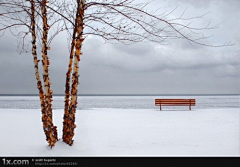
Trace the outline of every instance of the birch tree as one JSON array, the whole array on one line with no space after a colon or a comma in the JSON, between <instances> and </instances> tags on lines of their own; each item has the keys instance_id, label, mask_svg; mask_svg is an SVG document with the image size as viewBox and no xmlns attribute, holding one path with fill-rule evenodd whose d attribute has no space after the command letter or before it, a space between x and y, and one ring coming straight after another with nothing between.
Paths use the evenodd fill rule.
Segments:
<instances>
[{"instance_id":1,"label":"birch tree","mask_svg":"<svg viewBox=\"0 0 240 167\"><path fill-rule=\"evenodd\" d=\"M42 57L43 69L44 73L43 74L44 84L46 95L45 94L42 87L42 83L40 78L38 65L38 61L36 49L37 48L36 43L36 35L35 24L36 26L35 19L35 2L32 0L30 1L31 5L31 14L30 12L31 20L31 24L32 44L32 53L34 60L35 73L37 81L37 86L39 90L39 94L41 103L42 115L43 128L46 136L46 140L48 141L50 147L54 146L54 145L58 139L57 134L57 127L53 125L52 118L51 100L51 98L49 95L50 89L48 81L49 81L48 67L48 63L47 62L49 61L46 55L46 45L47 35L46 22L46 15L47 14L43 15L43 19L45 19L43 22L43 28L45 28L43 33L45 34L42 39L43 43L42 53L43 53ZM45 12L46 14L46 9L43 4L42 6L42 10L43 14Z\"/></svg>"},{"instance_id":2,"label":"birch tree","mask_svg":"<svg viewBox=\"0 0 240 167\"><path fill-rule=\"evenodd\" d=\"M34 65L35 73L41 106L43 128L48 144L52 148L58 140L57 127L53 125L52 110L52 95L53 93L50 87L49 68L49 60L47 52L50 48L49 45L54 36L60 32L60 30L55 31L54 35L49 40L48 33L50 27L48 24L48 14L46 6L47 2L48 1L44 0L38 2L34 0L0 0L0 17L1 21L0 26L0 31L3 37L6 30L10 30L11 33L18 38L19 42L20 53L29 51L25 48L27 40L29 34L31 34L32 53ZM40 60L37 55L37 41L42 42L42 51L43 80L43 84L40 76L39 65ZM58 23L58 19L54 19L54 23Z\"/></svg>"}]
</instances>

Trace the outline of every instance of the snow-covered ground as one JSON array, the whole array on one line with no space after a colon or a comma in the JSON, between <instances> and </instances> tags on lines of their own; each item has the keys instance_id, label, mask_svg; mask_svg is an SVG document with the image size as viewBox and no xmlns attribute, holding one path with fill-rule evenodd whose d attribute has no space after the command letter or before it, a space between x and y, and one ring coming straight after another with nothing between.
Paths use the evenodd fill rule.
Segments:
<instances>
[{"instance_id":1,"label":"snow-covered ground","mask_svg":"<svg viewBox=\"0 0 240 167\"><path fill-rule=\"evenodd\" d=\"M40 109L0 109L0 156L240 156L240 127L239 123L240 119L240 112L239 108L194 109L188 112L188 107L175 109L166 109L160 112L157 106L156 109L124 109L102 108L83 109L77 111L76 118L77 125L74 145L70 147L61 141L57 142L56 146L51 149L48 148L42 128ZM61 139L63 109L56 109L54 112L54 122L58 127L59 136Z\"/></svg>"}]
</instances>

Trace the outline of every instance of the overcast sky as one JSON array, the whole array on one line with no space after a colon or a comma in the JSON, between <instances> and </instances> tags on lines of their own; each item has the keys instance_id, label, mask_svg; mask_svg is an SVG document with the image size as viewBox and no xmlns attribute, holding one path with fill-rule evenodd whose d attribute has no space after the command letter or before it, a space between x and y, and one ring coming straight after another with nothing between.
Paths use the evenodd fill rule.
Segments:
<instances>
[{"instance_id":1,"label":"overcast sky","mask_svg":"<svg viewBox=\"0 0 240 167\"><path fill-rule=\"evenodd\" d=\"M203 0L199 1L193 0L162 0L155 2L155 7L169 9L169 11L179 5L178 10L171 15L176 17L187 8L185 16L197 16L209 12L209 14L199 21L195 21L198 26L205 25L211 20L211 25L221 23L219 28L208 33L213 34L210 41L215 44L222 44L231 40L236 45L229 47L216 48L191 45L187 41L180 40L171 41L170 45L162 45L158 43L139 43L131 45L115 44L106 44L101 39L90 36L84 41L83 48L83 53L80 64L80 77L79 94L240 94L240 18L240 0ZM17 52L17 43L14 37L6 32L5 36L0 38L0 94L38 94L34 72L33 59L31 53L26 53L19 55ZM64 94L65 76L67 70L69 54L66 37L63 33L55 39L52 44L49 52L50 62L50 76L52 83L52 89L55 94Z\"/></svg>"}]
</instances>

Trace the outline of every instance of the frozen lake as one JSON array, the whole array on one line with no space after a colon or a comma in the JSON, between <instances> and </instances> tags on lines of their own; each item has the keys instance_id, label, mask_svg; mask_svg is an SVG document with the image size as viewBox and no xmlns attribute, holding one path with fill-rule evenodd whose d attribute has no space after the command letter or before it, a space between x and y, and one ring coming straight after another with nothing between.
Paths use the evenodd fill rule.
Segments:
<instances>
[{"instance_id":1,"label":"frozen lake","mask_svg":"<svg viewBox=\"0 0 240 167\"><path fill-rule=\"evenodd\" d=\"M101 108L107 108L130 109L156 109L160 107L154 105L154 100L157 98L181 98L185 99L192 98L196 99L196 106L191 109L201 109L224 108L239 108L240 100L239 95L217 96L199 96L194 96L80 96L78 99L78 109ZM0 96L0 108L5 109L39 109L40 105L39 96ZM64 109L64 96L54 96L53 107L55 109ZM172 109L177 107L168 107L166 106L162 109ZM177 109L186 109L189 107L179 107L178 105Z\"/></svg>"}]
</instances>

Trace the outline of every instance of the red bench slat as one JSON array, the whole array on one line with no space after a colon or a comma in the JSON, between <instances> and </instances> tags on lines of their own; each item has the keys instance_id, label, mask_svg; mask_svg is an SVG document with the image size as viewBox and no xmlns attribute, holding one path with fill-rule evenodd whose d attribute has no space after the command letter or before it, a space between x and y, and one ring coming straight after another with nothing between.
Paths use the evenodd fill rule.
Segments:
<instances>
[{"instance_id":1,"label":"red bench slat","mask_svg":"<svg viewBox=\"0 0 240 167\"><path fill-rule=\"evenodd\" d=\"M160 110L161 110L161 106L189 106L189 110L191 110L191 106L195 106L196 102L195 99L155 99L155 105L160 106Z\"/></svg>"}]
</instances>

